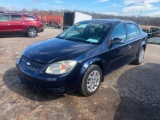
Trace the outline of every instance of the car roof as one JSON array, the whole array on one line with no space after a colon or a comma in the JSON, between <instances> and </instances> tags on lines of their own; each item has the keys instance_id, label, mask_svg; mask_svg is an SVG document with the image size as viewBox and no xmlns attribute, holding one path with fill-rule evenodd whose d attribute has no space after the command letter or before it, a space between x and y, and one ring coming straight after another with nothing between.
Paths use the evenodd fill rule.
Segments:
<instances>
[{"instance_id":1,"label":"car roof","mask_svg":"<svg viewBox=\"0 0 160 120\"><path fill-rule=\"evenodd\" d=\"M95 19L91 20L87 20L82 22L102 22L105 23L103 22L112 23L135 23L135 22L127 20L117 19Z\"/></svg>"},{"instance_id":2,"label":"car roof","mask_svg":"<svg viewBox=\"0 0 160 120\"><path fill-rule=\"evenodd\" d=\"M4 15L32 15L33 16L35 14L27 13L15 12L10 12L6 13L1 13Z\"/></svg>"}]
</instances>

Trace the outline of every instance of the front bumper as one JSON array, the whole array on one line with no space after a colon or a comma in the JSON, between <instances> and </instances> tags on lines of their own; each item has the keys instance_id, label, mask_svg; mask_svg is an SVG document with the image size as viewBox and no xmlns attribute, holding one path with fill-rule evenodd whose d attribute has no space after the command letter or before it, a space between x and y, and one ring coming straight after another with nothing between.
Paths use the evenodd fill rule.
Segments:
<instances>
[{"instance_id":1,"label":"front bumper","mask_svg":"<svg viewBox=\"0 0 160 120\"><path fill-rule=\"evenodd\" d=\"M43 73L38 73L31 71L24 67L20 65L20 61L17 61L16 65L17 69L17 73L22 82L39 91L44 93L59 94L67 93L71 91L77 90L79 87L79 85L77 81L78 80L77 75L78 77L77 72L76 70L71 73L63 75L50 75Z\"/></svg>"},{"instance_id":2,"label":"front bumper","mask_svg":"<svg viewBox=\"0 0 160 120\"><path fill-rule=\"evenodd\" d=\"M42 28L38 29L38 33L45 31L44 30L43 26Z\"/></svg>"}]
</instances>

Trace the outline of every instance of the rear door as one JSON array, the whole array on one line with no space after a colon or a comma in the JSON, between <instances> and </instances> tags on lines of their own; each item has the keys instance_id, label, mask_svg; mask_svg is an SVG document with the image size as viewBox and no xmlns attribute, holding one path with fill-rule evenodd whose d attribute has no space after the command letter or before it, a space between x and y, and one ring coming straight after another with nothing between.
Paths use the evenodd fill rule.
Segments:
<instances>
[{"instance_id":1,"label":"rear door","mask_svg":"<svg viewBox=\"0 0 160 120\"><path fill-rule=\"evenodd\" d=\"M114 29L111 35L113 41L115 37L116 38L119 38L125 41L123 42L125 43L120 44L116 44L110 45L109 56L108 56L110 60L108 61L110 61L109 66L110 71L111 71L115 70L128 63L129 61L129 53L128 42L125 40L127 39L126 34L126 29L124 24L122 23L121 23L117 25Z\"/></svg>"},{"instance_id":2,"label":"rear door","mask_svg":"<svg viewBox=\"0 0 160 120\"><path fill-rule=\"evenodd\" d=\"M128 23L126 24L127 34L127 40L129 43L129 50L130 54L129 52L130 60L131 61L133 60L136 59L137 54L139 50L141 43L142 36L141 38L140 33L139 27L135 24L133 23Z\"/></svg>"},{"instance_id":3,"label":"rear door","mask_svg":"<svg viewBox=\"0 0 160 120\"><path fill-rule=\"evenodd\" d=\"M11 30L9 31L18 32L24 32L26 28L26 27L23 17L20 15L10 15L11 19L9 29Z\"/></svg>"},{"instance_id":4,"label":"rear door","mask_svg":"<svg viewBox=\"0 0 160 120\"><path fill-rule=\"evenodd\" d=\"M25 18L25 24L26 24L26 26L36 26L36 27L41 27L37 25L42 25L42 23L41 23L40 19L38 17L36 18L36 16L32 16L32 15L24 15L24 18ZM39 20L38 20L39 19ZM39 22L39 23L38 22ZM38 23L38 24L37 23ZM42 26L41 26L42 27Z\"/></svg>"},{"instance_id":5,"label":"rear door","mask_svg":"<svg viewBox=\"0 0 160 120\"><path fill-rule=\"evenodd\" d=\"M9 22L10 18L9 20L9 15L0 15L0 32L8 32L9 30Z\"/></svg>"}]
</instances>

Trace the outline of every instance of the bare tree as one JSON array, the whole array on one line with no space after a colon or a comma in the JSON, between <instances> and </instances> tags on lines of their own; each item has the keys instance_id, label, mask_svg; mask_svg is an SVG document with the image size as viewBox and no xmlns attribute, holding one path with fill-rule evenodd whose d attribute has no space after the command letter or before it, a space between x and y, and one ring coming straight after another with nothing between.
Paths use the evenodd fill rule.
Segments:
<instances>
[{"instance_id":1,"label":"bare tree","mask_svg":"<svg viewBox=\"0 0 160 120\"><path fill-rule=\"evenodd\" d=\"M92 15L93 19L118 19L131 20L139 24L144 25L160 26L160 17L156 17L142 16L117 16L113 15L101 14L93 12L84 11L80 10L66 10L68 9L54 10L45 11L43 10L33 9L32 8L31 13L37 13L41 12L54 15L54 14L57 15L63 16L64 14L64 12L73 12L77 11L91 15ZM0 6L0 11L7 11L4 7ZM27 12L29 10L25 9L20 10L23 12Z\"/></svg>"},{"instance_id":2,"label":"bare tree","mask_svg":"<svg viewBox=\"0 0 160 120\"><path fill-rule=\"evenodd\" d=\"M6 9L5 8L0 6L0 11L6 11Z\"/></svg>"},{"instance_id":3,"label":"bare tree","mask_svg":"<svg viewBox=\"0 0 160 120\"><path fill-rule=\"evenodd\" d=\"M24 8L20 11L24 12L27 12L27 9Z\"/></svg>"}]
</instances>

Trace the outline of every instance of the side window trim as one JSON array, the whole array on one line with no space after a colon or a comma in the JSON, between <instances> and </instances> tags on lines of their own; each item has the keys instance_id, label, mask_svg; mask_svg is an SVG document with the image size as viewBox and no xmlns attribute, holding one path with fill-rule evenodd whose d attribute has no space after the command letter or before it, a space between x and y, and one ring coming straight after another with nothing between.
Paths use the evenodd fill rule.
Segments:
<instances>
[{"instance_id":1,"label":"side window trim","mask_svg":"<svg viewBox=\"0 0 160 120\"><path fill-rule=\"evenodd\" d=\"M139 26L135 24L137 27L139 32L138 35L140 35L140 30Z\"/></svg>"},{"instance_id":2,"label":"side window trim","mask_svg":"<svg viewBox=\"0 0 160 120\"><path fill-rule=\"evenodd\" d=\"M125 38L124 42L127 41L127 29L124 23L121 23L124 25L126 36L126 40Z\"/></svg>"},{"instance_id":3,"label":"side window trim","mask_svg":"<svg viewBox=\"0 0 160 120\"><path fill-rule=\"evenodd\" d=\"M9 15L9 21L11 21L11 15Z\"/></svg>"}]
</instances>

